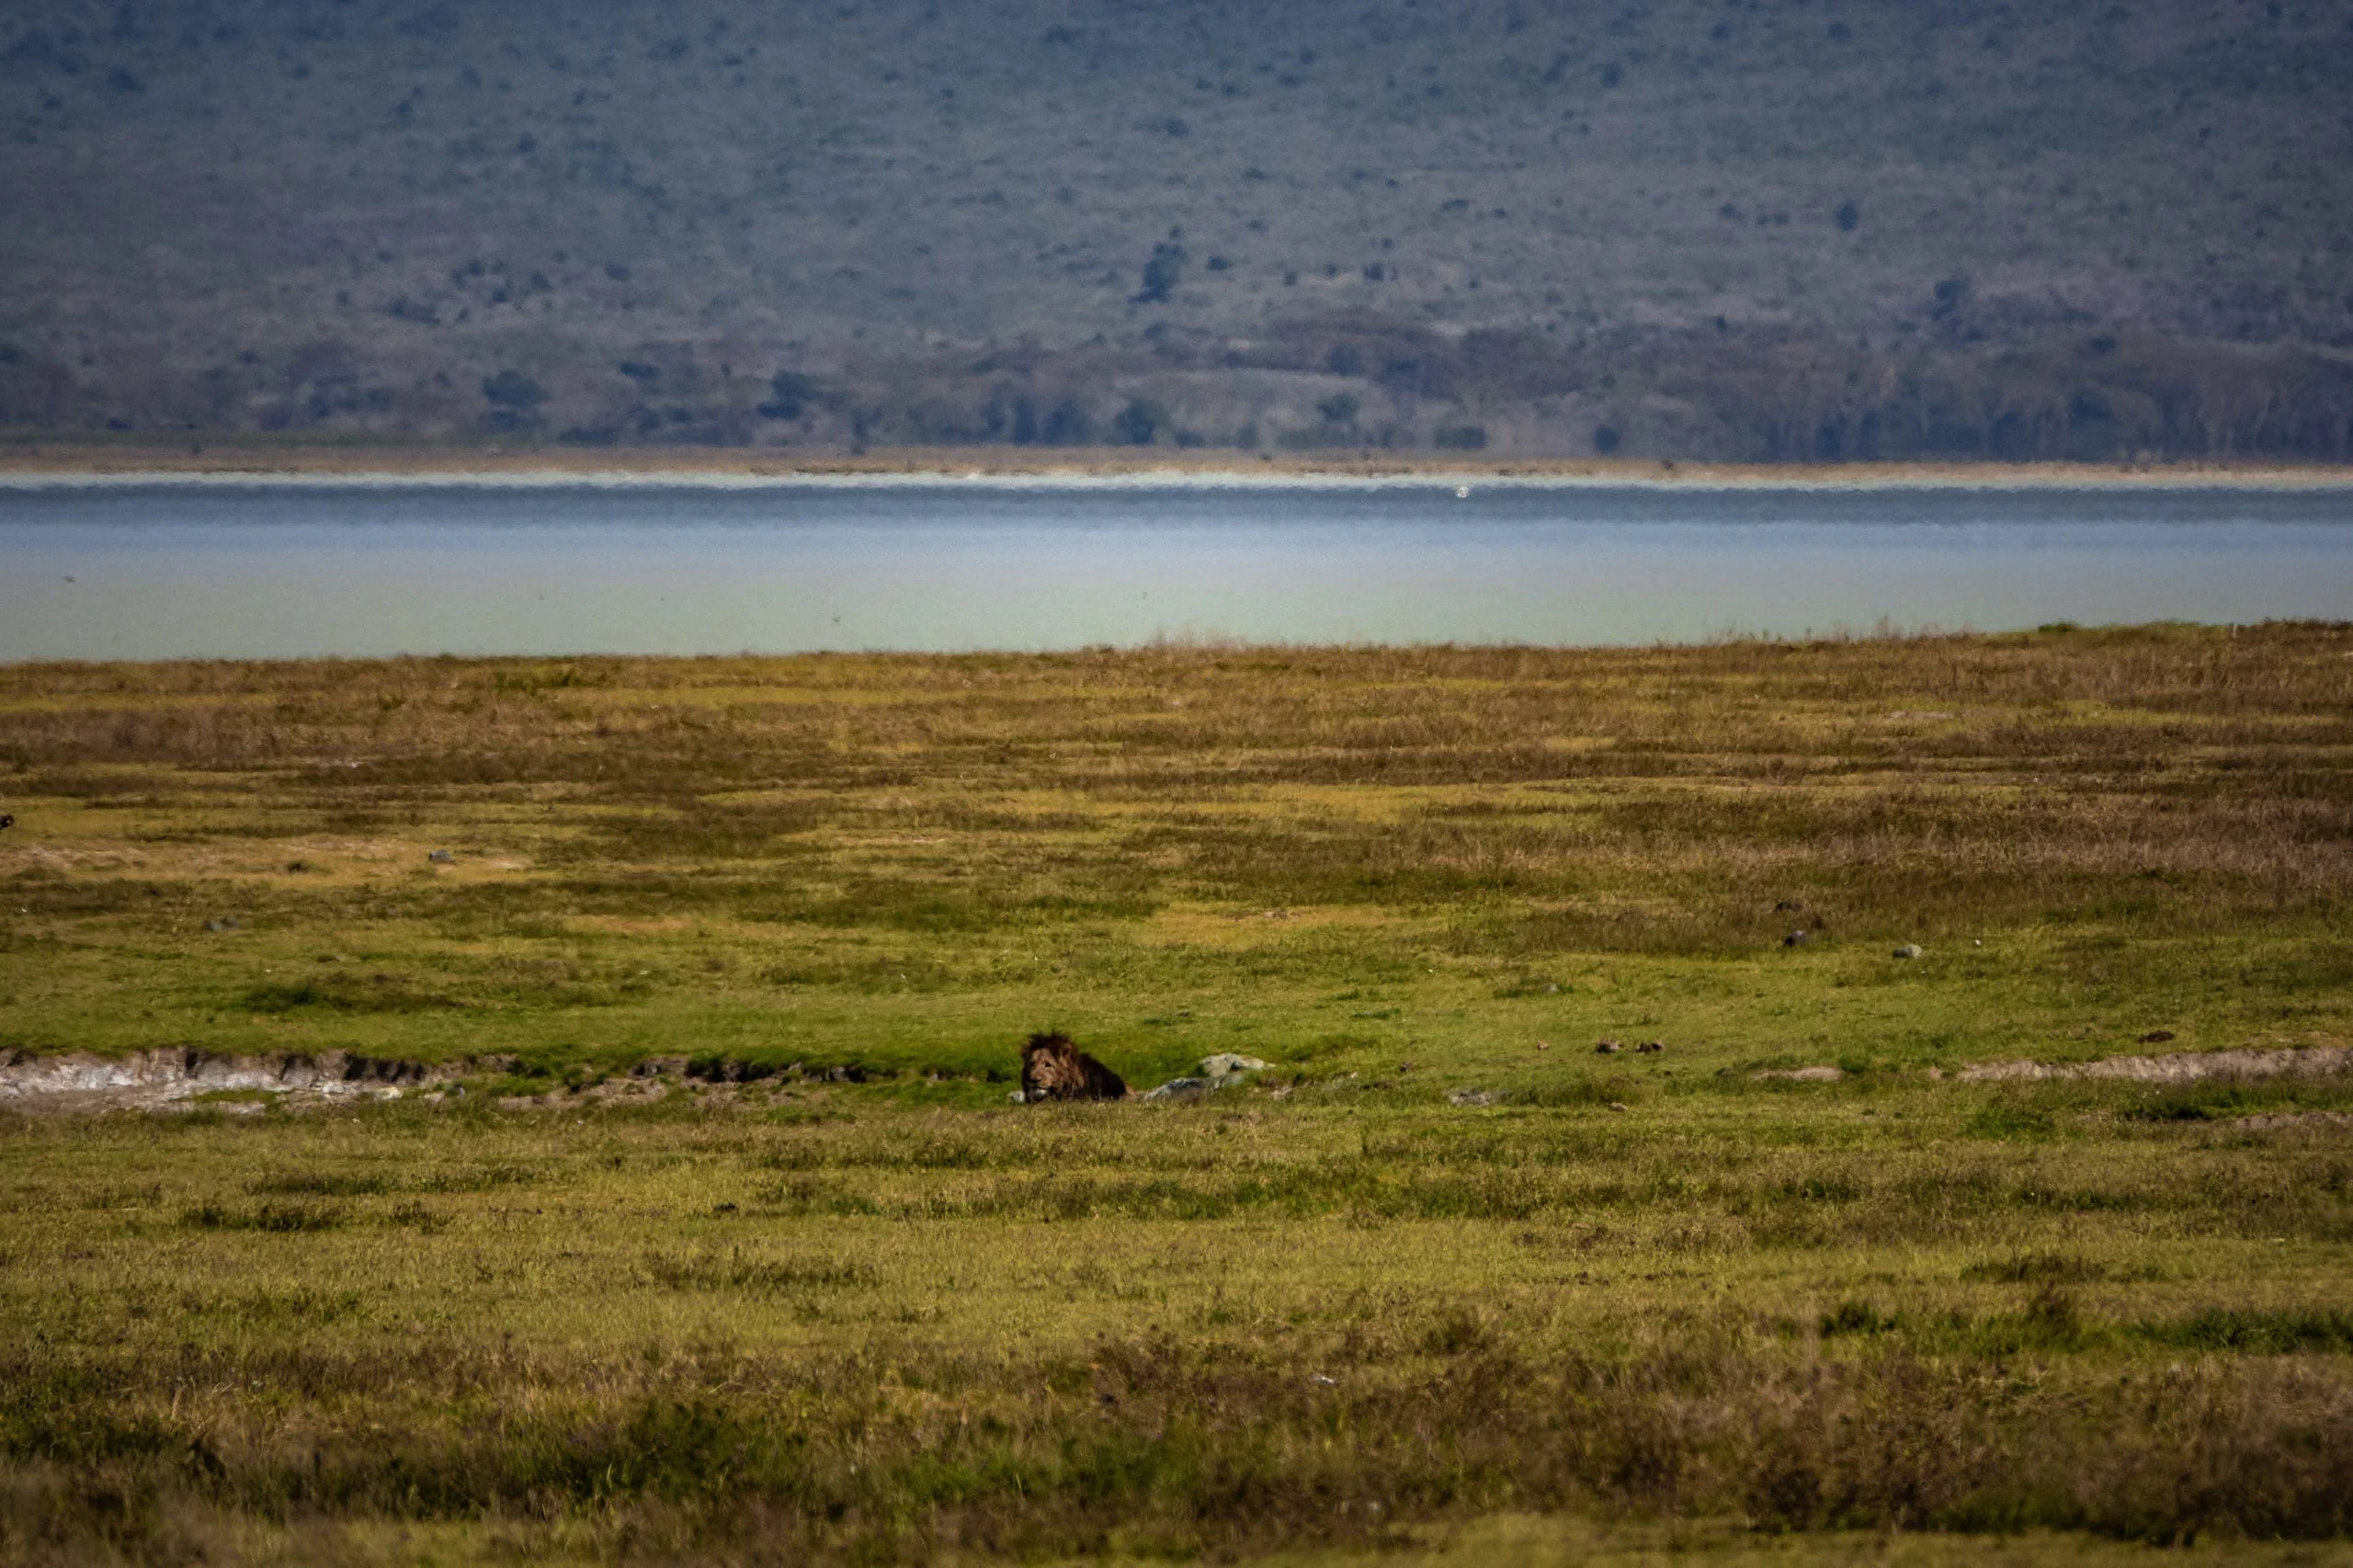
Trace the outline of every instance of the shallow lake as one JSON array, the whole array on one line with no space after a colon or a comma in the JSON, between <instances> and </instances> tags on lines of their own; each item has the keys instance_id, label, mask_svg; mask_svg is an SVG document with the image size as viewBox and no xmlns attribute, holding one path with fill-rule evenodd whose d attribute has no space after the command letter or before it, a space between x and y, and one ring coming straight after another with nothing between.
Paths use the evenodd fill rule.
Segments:
<instances>
[{"instance_id":1,"label":"shallow lake","mask_svg":"<svg viewBox=\"0 0 2353 1568\"><path fill-rule=\"evenodd\" d=\"M205 483L0 487L0 660L324 655L1029 649L1174 640L1631 643L1722 636L2184 619L2211 622L2353 616L2353 489L1699 489L1538 485L1233 486L1032 483L640 485Z\"/></svg>"}]
</instances>

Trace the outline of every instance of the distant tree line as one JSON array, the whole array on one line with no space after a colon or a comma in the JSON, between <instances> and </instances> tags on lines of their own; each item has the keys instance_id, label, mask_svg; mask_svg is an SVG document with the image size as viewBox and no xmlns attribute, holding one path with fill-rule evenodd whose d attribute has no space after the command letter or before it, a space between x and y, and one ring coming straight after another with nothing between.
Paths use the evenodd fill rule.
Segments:
<instances>
[{"instance_id":1,"label":"distant tree line","mask_svg":"<svg viewBox=\"0 0 2353 1568\"><path fill-rule=\"evenodd\" d=\"M2353 364L2319 349L2091 331L2006 343L1938 334L1880 347L1792 331L1624 332L1566 344L1536 333L1481 330L1452 337L1371 316L1337 316L1283 324L1247 343L1164 335L1143 345L757 368L713 364L690 344L584 364L553 358L435 371L371 364L359 349L326 342L193 370L127 365L89 369L0 341L0 429L17 432L364 431L427 441L487 437L580 444L784 445L824 450L903 446L1350 449L1775 462L2212 460L2353 462Z\"/></svg>"}]
</instances>

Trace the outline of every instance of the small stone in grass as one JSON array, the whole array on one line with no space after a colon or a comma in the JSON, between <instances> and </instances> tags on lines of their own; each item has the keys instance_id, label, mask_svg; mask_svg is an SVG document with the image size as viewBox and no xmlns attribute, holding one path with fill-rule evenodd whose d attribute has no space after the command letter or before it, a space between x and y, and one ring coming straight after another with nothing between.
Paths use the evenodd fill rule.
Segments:
<instances>
[{"instance_id":1,"label":"small stone in grass","mask_svg":"<svg viewBox=\"0 0 2353 1568\"><path fill-rule=\"evenodd\" d=\"M1915 960L1923 957L1923 949L1917 945L1908 943L1894 949L1893 956L1898 960Z\"/></svg>"}]
</instances>

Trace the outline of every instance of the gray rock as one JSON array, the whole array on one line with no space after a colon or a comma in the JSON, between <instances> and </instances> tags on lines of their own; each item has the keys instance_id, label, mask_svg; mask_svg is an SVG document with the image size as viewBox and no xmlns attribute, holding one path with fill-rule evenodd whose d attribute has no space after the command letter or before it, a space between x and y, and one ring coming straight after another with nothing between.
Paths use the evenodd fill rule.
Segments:
<instances>
[{"instance_id":1,"label":"gray rock","mask_svg":"<svg viewBox=\"0 0 2353 1568\"><path fill-rule=\"evenodd\" d=\"M1924 950L1919 945L1908 943L1894 949L1893 958L1899 960L1916 960L1923 956Z\"/></svg>"},{"instance_id":2,"label":"gray rock","mask_svg":"<svg viewBox=\"0 0 2353 1568\"><path fill-rule=\"evenodd\" d=\"M429 852L428 860L433 863L446 864L454 863L454 853L448 849L436 849Z\"/></svg>"},{"instance_id":3,"label":"gray rock","mask_svg":"<svg viewBox=\"0 0 2353 1568\"><path fill-rule=\"evenodd\" d=\"M1481 1108L1489 1107L1498 1103L1500 1096L1493 1091L1474 1088L1464 1088L1452 1091L1447 1096L1449 1103L1460 1108Z\"/></svg>"},{"instance_id":4,"label":"gray rock","mask_svg":"<svg viewBox=\"0 0 2353 1568\"><path fill-rule=\"evenodd\" d=\"M207 921L206 926L207 931L216 933L234 931L240 928L240 921L234 917L223 917Z\"/></svg>"},{"instance_id":5,"label":"gray rock","mask_svg":"<svg viewBox=\"0 0 2353 1568\"><path fill-rule=\"evenodd\" d=\"M1808 944L1813 940L1812 933L1802 930L1793 930L1782 938L1782 945L1786 948L1793 948Z\"/></svg>"},{"instance_id":6,"label":"gray rock","mask_svg":"<svg viewBox=\"0 0 2353 1568\"><path fill-rule=\"evenodd\" d=\"M1595 1050L1597 1054L1607 1054L1617 1053L1622 1051L1622 1045L1616 1039L1605 1038L1597 1042Z\"/></svg>"},{"instance_id":7,"label":"gray rock","mask_svg":"<svg viewBox=\"0 0 2353 1568\"><path fill-rule=\"evenodd\" d=\"M1215 1054L1202 1060L1199 1065L1199 1075L1211 1079L1222 1079L1247 1073L1265 1071L1269 1064L1257 1058L1227 1052Z\"/></svg>"},{"instance_id":8,"label":"gray rock","mask_svg":"<svg viewBox=\"0 0 2353 1568\"><path fill-rule=\"evenodd\" d=\"M1165 1083L1137 1097L1148 1101L1157 1101L1197 1098L1222 1085L1212 1080L1200 1077L1180 1077Z\"/></svg>"}]
</instances>

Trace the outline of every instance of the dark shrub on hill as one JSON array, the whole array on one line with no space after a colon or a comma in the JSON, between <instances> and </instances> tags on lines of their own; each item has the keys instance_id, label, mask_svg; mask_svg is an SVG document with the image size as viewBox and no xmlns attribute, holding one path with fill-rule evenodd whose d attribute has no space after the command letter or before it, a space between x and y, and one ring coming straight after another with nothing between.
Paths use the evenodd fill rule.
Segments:
<instances>
[{"instance_id":1,"label":"dark shrub on hill","mask_svg":"<svg viewBox=\"0 0 2353 1568\"><path fill-rule=\"evenodd\" d=\"M1059 446L1086 444L1091 435L1092 424L1085 409L1073 399L1064 399L1050 411L1040 432L1039 439L1042 444Z\"/></svg>"},{"instance_id":2,"label":"dark shrub on hill","mask_svg":"<svg viewBox=\"0 0 2353 1568\"><path fill-rule=\"evenodd\" d=\"M1180 279L1186 256L1182 246L1168 241L1156 244L1143 269L1142 290L1131 299L1138 303L1159 303L1167 301L1173 290Z\"/></svg>"},{"instance_id":3,"label":"dark shrub on hill","mask_svg":"<svg viewBox=\"0 0 2353 1568\"><path fill-rule=\"evenodd\" d=\"M483 381L483 389L484 398L498 407L520 412L533 409L546 399L544 391L536 381L516 370L508 368Z\"/></svg>"},{"instance_id":4,"label":"dark shrub on hill","mask_svg":"<svg viewBox=\"0 0 2353 1568\"><path fill-rule=\"evenodd\" d=\"M1113 433L1120 443L1135 446L1148 446L1154 444L1158 430L1169 421L1166 412L1158 405L1143 399L1134 399L1113 420Z\"/></svg>"},{"instance_id":5,"label":"dark shrub on hill","mask_svg":"<svg viewBox=\"0 0 2353 1568\"><path fill-rule=\"evenodd\" d=\"M808 404L818 400L820 390L815 381L803 374L789 370L779 370L771 380L772 400L759 405L756 411L762 417L772 419L791 419L801 417Z\"/></svg>"}]
</instances>

